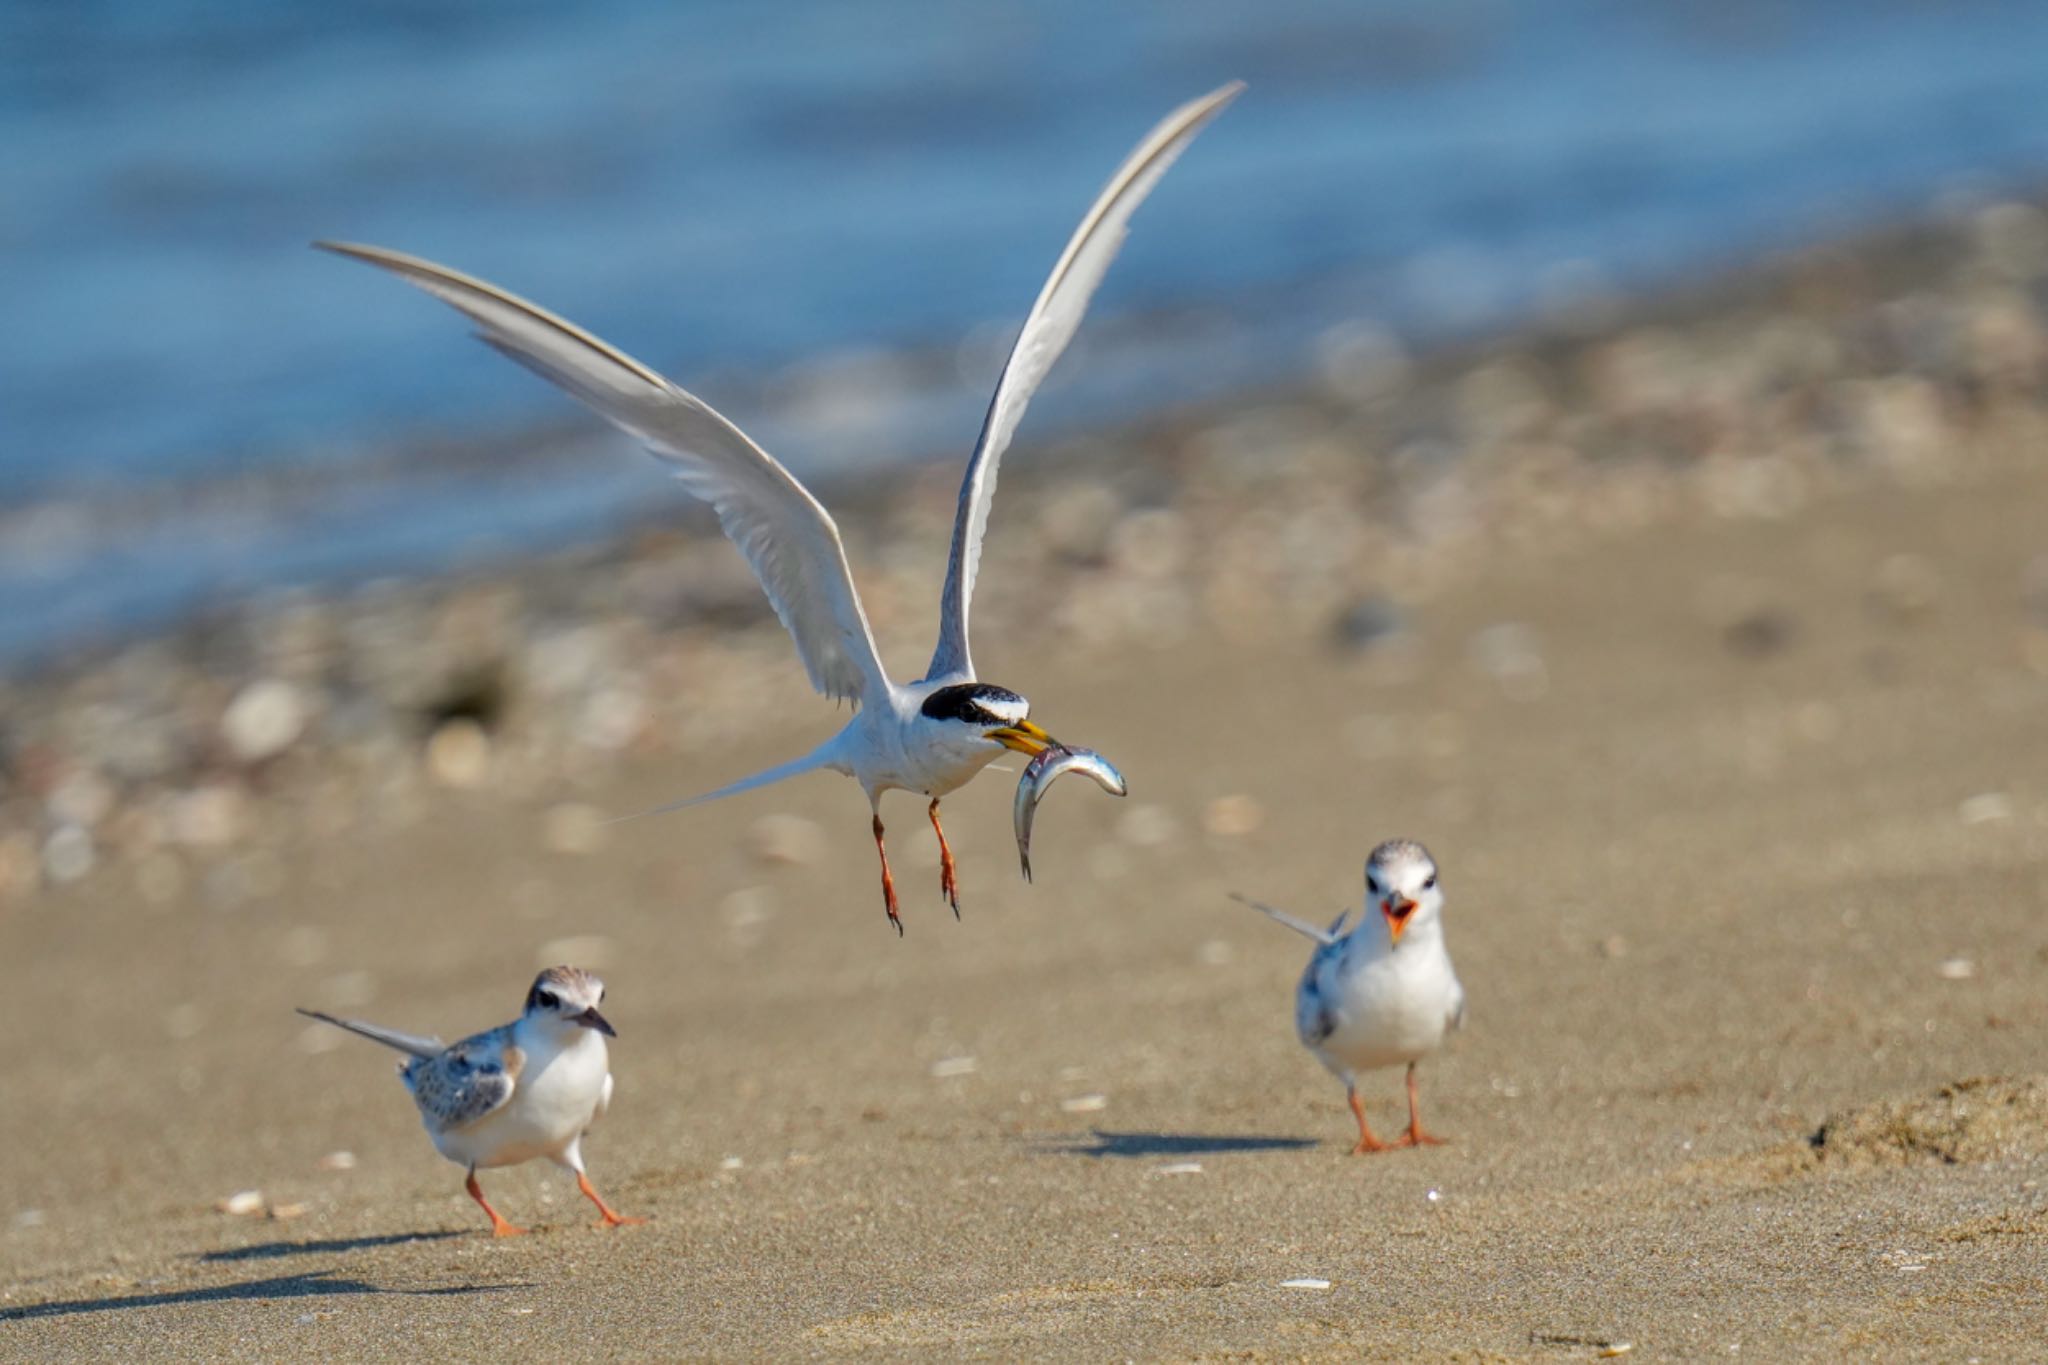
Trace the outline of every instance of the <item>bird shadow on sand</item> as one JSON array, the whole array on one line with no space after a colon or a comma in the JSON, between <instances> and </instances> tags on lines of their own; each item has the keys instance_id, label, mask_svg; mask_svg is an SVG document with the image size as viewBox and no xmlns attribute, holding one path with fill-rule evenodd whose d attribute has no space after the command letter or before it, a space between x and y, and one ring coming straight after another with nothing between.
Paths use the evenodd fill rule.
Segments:
<instances>
[{"instance_id":1,"label":"bird shadow on sand","mask_svg":"<svg viewBox=\"0 0 2048 1365\"><path fill-rule=\"evenodd\" d=\"M464 1235L458 1231L446 1231L392 1234L357 1238L298 1241L277 1241L198 1253L193 1259L207 1263L222 1263L281 1258L298 1255L340 1253L391 1245L444 1240Z\"/></svg>"},{"instance_id":2,"label":"bird shadow on sand","mask_svg":"<svg viewBox=\"0 0 2048 1365\"><path fill-rule=\"evenodd\" d=\"M336 1278L338 1271L330 1269L253 1280L240 1283L166 1292L54 1302L0 1310L0 1323L79 1315L118 1310L246 1300L278 1300L337 1295L396 1295L414 1297L437 1297L502 1292L535 1287L527 1283L465 1285L425 1289L387 1289L361 1280Z\"/></svg>"},{"instance_id":3,"label":"bird shadow on sand","mask_svg":"<svg viewBox=\"0 0 2048 1365\"><path fill-rule=\"evenodd\" d=\"M1176 1157L1301 1150L1321 1146L1319 1139L1265 1135L1216 1135L1151 1132L1115 1132L1096 1129L1085 1138L1048 1141L1039 1146L1047 1154L1125 1158Z\"/></svg>"}]
</instances>

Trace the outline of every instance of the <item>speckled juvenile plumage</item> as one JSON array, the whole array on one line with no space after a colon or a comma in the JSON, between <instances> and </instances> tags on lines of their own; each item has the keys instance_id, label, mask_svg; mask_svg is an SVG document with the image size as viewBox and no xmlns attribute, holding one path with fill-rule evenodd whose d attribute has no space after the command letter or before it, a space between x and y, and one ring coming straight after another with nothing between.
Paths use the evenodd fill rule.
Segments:
<instances>
[{"instance_id":1,"label":"speckled juvenile plumage","mask_svg":"<svg viewBox=\"0 0 2048 1365\"><path fill-rule=\"evenodd\" d=\"M417 1103L428 1131L438 1134L475 1121L504 1105L513 1095L526 1055L512 1043L513 1026L507 1025L470 1037L433 1056L416 1058L400 1066L400 1074Z\"/></svg>"},{"instance_id":2,"label":"speckled juvenile plumage","mask_svg":"<svg viewBox=\"0 0 2048 1365\"><path fill-rule=\"evenodd\" d=\"M475 1171L545 1157L576 1173L580 1190L598 1206L607 1227L629 1222L608 1208L588 1181L580 1151L581 1135L608 1109L612 1088L605 1037L614 1031L597 1009L606 992L602 980L578 967L560 966L541 971L530 987L521 1019L444 1046L437 1040L301 1009L305 1014L410 1054L399 1070L438 1152L468 1169L467 1190L490 1217L497 1236L518 1233L484 1199Z\"/></svg>"}]
</instances>

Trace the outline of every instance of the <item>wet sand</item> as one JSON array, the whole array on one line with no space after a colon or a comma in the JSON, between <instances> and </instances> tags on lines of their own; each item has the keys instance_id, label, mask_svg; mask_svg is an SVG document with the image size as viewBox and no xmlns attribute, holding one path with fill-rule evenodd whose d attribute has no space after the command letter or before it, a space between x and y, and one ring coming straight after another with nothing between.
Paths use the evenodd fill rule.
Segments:
<instances>
[{"instance_id":1,"label":"wet sand","mask_svg":"<svg viewBox=\"0 0 2048 1365\"><path fill-rule=\"evenodd\" d=\"M1032 887L1016 877L1007 776L994 773L946 803L965 893L961 923L944 910L918 804L889 799L908 936L884 922L860 795L829 774L708 808L608 828L595 852L550 851L545 798L442 791L399 827L296 839L252 895L209 901L202 881L145 906L125 878L91 878L9 906L0 922L11 1046L0 1066L0 1353L15 1359L548 1358L1585 1358L1628 1342L1637 1357L2017 1359L2039 1352L2048 1290L2048 1105L2024 1084L1940 1093L1952 1081L2040 1073L2048 1021L2048 662L2025 582L2048 546L2048 476L2037 426L2009 428L1923 486L1852 480L1782 518L1676 514L1647 527L1492 545L1413 607L1399 636L1351 649L1285 615L1077 659L1017 610L998 616L978 647L986 675L1026 691L1049 729L1112 754L1132 781L1126 803L1073 783L1040 812ZM585 1146L599 1189L649 1225L604 1234L561 1174L534 1166L484 1177L499 1207L537 1235L494 1243L375 1047L306 1031L291 1006L322 1006L449 1036L510 1018L535 967L566 957L609 981L617 1101ZM1424 1116L1452 1145L1354 1159L1340 1090L1292 1039L1291 992L1305 945L1225 898L1237 888L1316 917L1358 900L1365 849L1395 833L1424 839L1443 863L1450 944L1470 996L1468 1028L1423 1073ZM827 732L830 710L793 690L786 730L760 720L689 760L631 760L581 794L603 810L630 811L794 754ZM246 1188L292 1217L230 1216L214 1202ZM1375 1123L1398 1123L1398 1073L1369 1085ZM756 851L777 813L785 858Z\"/></svg>"}]
</instances>

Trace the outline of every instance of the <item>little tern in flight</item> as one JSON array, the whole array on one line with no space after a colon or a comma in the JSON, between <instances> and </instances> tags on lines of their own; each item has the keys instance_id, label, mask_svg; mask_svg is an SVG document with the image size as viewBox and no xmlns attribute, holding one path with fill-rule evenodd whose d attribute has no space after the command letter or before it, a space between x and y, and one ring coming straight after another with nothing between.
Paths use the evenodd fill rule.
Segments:
<instances>
[{"instance_id":1,"label":"little tern in flight","mask_svg":"<svg viewBox=\"0 0 2048 1365\"><path fill-rule=\"evenodd\" d=\"M327 241L315 245L390 271L470 317L484 342L553 383L641 442L670 466L687 490L711 504L725 533L746 557L795 645L816 690L857 708L844 728L809 754L678 804L684 806L716 800L821 768L851 775L869 796L887 915L901 934L898 900L888 863L878 799L891 788L929 797L928 816L939 839L942 893L959 916L955 865L939 821L939 802L1007 749L1035 756L1055 741L1029 718L1029 704L1020 694L977 679L969 644L969 606L1001 458L1036 390L1075 333L1122 240L1135 210L1186 146L1243 88L1236 81L1175 110L1145 137L1104 187L1061 254L1019 333L994 391L962 484L941 602L938 644L922 680L903 685L884 671L832 517L786 468L709 405L587 331L489 283L413 256L371 246Z\"/></svg>"}]
</instances>

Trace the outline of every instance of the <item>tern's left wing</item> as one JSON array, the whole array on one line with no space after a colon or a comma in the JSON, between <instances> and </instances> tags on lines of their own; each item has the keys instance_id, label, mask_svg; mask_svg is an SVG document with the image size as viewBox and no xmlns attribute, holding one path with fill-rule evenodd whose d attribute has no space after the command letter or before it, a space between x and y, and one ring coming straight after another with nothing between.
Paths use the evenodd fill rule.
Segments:
<instances>
[{"instance_id":1,"label":"tern's left wing","mask_svg":"<svg viewBox=\"0 0 2048 1365\"><path fill-rule=\"evenodd\" d=\"M481 340L559 387L638 439L668 464L689 491L712 505L725 532L746 557L797 649L815 688L828 696L872 705L890 690L847 564L838 528L827 512L790 472L708 404L578 326L487 282L404 253L360 245L320 241L317 246L385 269L458 309L478 325Z\"/></svg>"},{"instance_id":2,"label":"tern's left wing","mask_svg":"<svg viewBox=\"0 0 2048 1365\"><path fill-rule=\"evenodd\" d=\"M940 638L925 677L930 680L973 678L968 627L970 601L1001 458L1039 385L1075 334L1091 298L1122 243L1132 214L1192 138L1243 89L1242 82L1233 82L1174 111L1154 129L1118 169L1089 210L1054 267L1023 326L996 387L962 485L941 607Z\"/></svg>"}]
</instances>

